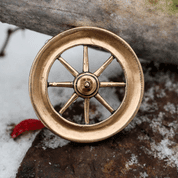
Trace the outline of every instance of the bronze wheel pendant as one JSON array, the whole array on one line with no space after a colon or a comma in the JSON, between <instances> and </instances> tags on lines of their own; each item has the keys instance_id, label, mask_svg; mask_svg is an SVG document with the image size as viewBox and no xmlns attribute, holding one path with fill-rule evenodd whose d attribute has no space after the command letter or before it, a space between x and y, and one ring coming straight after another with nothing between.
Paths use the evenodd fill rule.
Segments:
<instances>
[{"instance_id":1,"label":"bronze wheel pendant","mask_svg":"<svg viewBox=\"0 0 178 178\"><path fill-rule=\"evenodd\" d=\"M81 27L77 28L74 28L59 34L47 42L39 52L32 66L29 81L29 88L32 104L37 115L46 127L58 135L66 139L73 141L86 143L99 141L107 138L119 132L129 124L136 114L138 110L142 100L144 89L144 79L142 69L139 61L136 55L130 46L122 39L116 35L104 29L93 27ZM54 108L49 100L48 91L48 87L66 87L73 88L74 92L70 98L58 113ZM110 52L112 54L101 67L93 73L90 73L89 69L88 52L88 46L94 46L102 48ZM125 93L124 98L120 106L115 111L98 92L99 88L104 87L125 87ZM115 58L122 67L125 76L126 82L100 82L98 78L107 67ZM62 115L66 110L78 97L82 97L84 100L84 115L85 125L82 125L68 121ZM77 45L83 45L83 72L79 73L60 56L64 51ZM74 77L74 81L66 82L57 82L48 83L48 77L51 67L56 59L60 61ZM95 124L89 124L89 115L90 99L94 96L111 114L107 119Z\"/></svg>"}]
</instances>

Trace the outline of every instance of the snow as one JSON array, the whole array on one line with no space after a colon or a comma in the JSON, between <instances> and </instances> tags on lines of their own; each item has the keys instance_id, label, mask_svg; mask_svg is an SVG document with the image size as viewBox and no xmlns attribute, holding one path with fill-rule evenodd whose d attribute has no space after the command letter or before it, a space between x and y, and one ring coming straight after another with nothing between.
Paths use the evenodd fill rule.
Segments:
<instances>
[{"instance_id":1,"label":"snow","mask_svg":"<svg viewBox=\"0 0 178 178\"><path fill-rule=\"evenodd\" d=\"M0 81L1 85L0 92L0 123L0 173L0 177L7 178L15 178L18 169L20 164L38 132L28 133L15 140L13 140L10 136L13 126L25 119L32 118L37 118L30 101L28 89L28 79L31 66L36 55L41 48L52 36L45 35L28 30L23 31L18 31L13 34L7 47L5 57L0 58ZM72 66L80 72L82 69L82 60L83 50L82 46L77 46L77 47L70 49L62 54L62 57ZM73 76L57 60L51 69L49 77L49 82L65 81L73 81ZM101 52L91 48L89 48L89 67L91 72L95 71L110 57L110 53L106 52ZM59 104L59 101L64 104L72 94L72 89L62 89L50 88L48 92L50 100L53 105ZM53 139L47 139L43 143L43 149L50 148L55 149L55 148L64 146L70 142L51 133L50 131L46 130L45 133L47 138L49 137ZM119 66L115 59L100 77L100 81L108 81L108 78L115 77L122 72L120 65ZM109 91L109 89L98 91L115 110L120 104L115 93L115 89L114 88ZM6 35L6 31L9 27L14 28L16 26L0 23L0 50L4 42ZM97 105L97 109L103 114L102 120L109 116L109 113L98 101L94 100L92 101ZM95 116L92 114L91 118ZM109 92L110 95L106 94Z\"/></svg>"},{"instance_id":2,"label":"snow","mask_svg":"<svg viewBox=\"0 0 178 178\"><path fill-rule=\"evenodd\" d=\"M138 164L138 160L136 155L132 154L131 156L131 160L125 164L125 167L128 169L132 169L129 167L135 164L137 165Z\"/></svg>"},{"instance_id":3,"label":"snow","mask_svg":"<svg viewBox=\"0 0 178 178\"><path fill-rule=\"evenodd\" d=\"M169 101L164 105L162 110L157 113L158 109L160 110L155 100L155 96L159 97L160 98L168 97L168 91L170 91L178 93L177 87L178 85L173 79L175 78L174 74L169 73L167 72L166 74L160 73L157 75L153 77L149 76L149 68L148 68L146 73L145 74L146 82L151 81L151 82L155 81L157 82L164 83L164 88L160 90L160 86L155 86L151 87L145 91L143 100L141 105L140 110L143 111L155 112L154 115L145 115L139 116L137 115L132 121L124 130L127 132L132 130L139 125L144 122L148 124L155 135L159 133L162 137L161 141L159 142L152 137L151 136L151 142L149 141L150 137L147 135L140 135L138 136L138 140L147 140L150 142L150 148L144 147L146 146L141 146L141 149L147 154L159 159L160 160L164 160L165 162L165 167L168 166L178 168L178 149L177 142L175 142L175 138L176 132L178 128L178 122L175 116L175 120L168 124L168 127L163 124L163 121L165 121L166 114L169 113L169 115L176 116L177 112L178 105ZM145 173L140 173L140 177L145 177L148 175Z\"/></svg>"},{"instance_id":4,"label":"snow","mask_svg":"<svg viewBox=\"0 0 178 178\"><path fill-rule=\"evenodd\" d=\"M17 170L24 156L31 145L37 133L29 133L20 138L14 141L10 136L13 126L13 124L17 124L21 121L28 118L37 118L33 110L30 100L28 92L28 78L30 69L35 56L39 50L44 44L47 39L51 38L50 36L44 35L27 30L23 31L18 31L14 33L11 38L6 50L6 54L4 58L0 58L0 84L1 82L0 95L0 134L0 177L7 178L15 178ZM6 31L9 27L11 28L15 28L15 26L0 23L0 50L6 38Z\"/></svg>"},{"instance_id":5,"label":"snow","mask_svg":"<svg viewBox=\"0 0 178 178\"><path fill-rule=\"evenodd\" d=\"M144 178L148 177L148 175L145 171L144 173L140 172L140 178Z\"/></svg>"},{"instance_id":6,"label":"snow","mask_svg":"<svg viewBox=\"0 0 178 178\"><path fill-rule=\"evenodd\" d=\"M42 143L39 144L42 144L42 147L45 151L47 148L51 148L54 149L60 147L62 147L68 144L70 141L63 139L59 137L54 134L49 130L45 130L43 135L44 135L45 138L43 139Z\"/></svg>"},{"instance_id":7,"label":"snow","mask_svg":"<svg viewBox=\"0 0 178 178\"><path fill-rule=\"evenodd\" d=\"M167 105L164 106L165 111L169 111L171 114L175 114L176 113L176 109L175 105L169 102L168 101Z\"/></svg>"},{"instance_id":8,"label":"snow","mask_svg":"<svg viewBox=\"0 0 178 178\"><path fill-rule=\"evenodd\" d=\"M165 139L163 140L158 144L155 144L155 142L151 143L151 148L154 153L155 151L155 155L154 156L162 160L165 160L167 164L167 166L176 167L178 167L178 156L177 149L178 149L176 145L176 149L173 149L175 150L168 148L171 146L175 144L175 143L169 140L170 139Z\"/></svg>"}]
</instances>

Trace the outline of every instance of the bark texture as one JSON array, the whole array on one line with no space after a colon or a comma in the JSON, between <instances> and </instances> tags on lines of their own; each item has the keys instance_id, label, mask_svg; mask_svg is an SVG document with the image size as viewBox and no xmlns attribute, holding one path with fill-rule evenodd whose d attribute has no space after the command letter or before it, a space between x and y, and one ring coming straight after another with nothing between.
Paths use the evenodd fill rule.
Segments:
<instances>
[{"instance_id":1,"label":"bark texture","mask_svg":"<svg viewBox=\"0 0 178 178\"><path fill-rule=\"evenodd\" d=\"M123 0L64 0L0 0L0 21L3 22L15 25L53 36L63 31L73 27L84 26L95 26L107 29L117 34L127 41L135 51L138 57L146 59L159 61L161 62L178 64L178 12L178 3L173 0L143 0L145 1L131 0L127 1Z\"/></svg>"}]
</instances>

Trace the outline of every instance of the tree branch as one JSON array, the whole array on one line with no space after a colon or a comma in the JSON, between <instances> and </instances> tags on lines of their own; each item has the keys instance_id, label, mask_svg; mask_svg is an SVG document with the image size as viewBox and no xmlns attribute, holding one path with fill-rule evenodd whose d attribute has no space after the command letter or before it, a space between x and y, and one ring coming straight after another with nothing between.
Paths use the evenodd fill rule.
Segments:
<instances>
[{"instance_id":1,"label":"tree branch","mask_svg":"<svg viewBox=\"0 0 178 178\"><path fill-rule=\"evenodd\" d=\"M14 29L10 29L10 27L7 31L7 36L5 40L4 45L3 45L1 50L0 51L0 57L4 57L5 55L5 50L9 42L11 35L15 33L16 31L21 30L25 30L23 29L18 27Z\"/></svg>"},{"instance_id":2,"label":"tree branch","mask_svg":"<svg viewBox=\"0 0 178 178\"><path fill-rule=\"evenodd\" d=\"M107 29L115 33L128 42L135 51L138 57L150 60L155 60L161 62L178 64L178 13L177 4L167 5L164 0L154 1L154 3L148 0L146 1L128 0L130 1L118 0L65 0L56 1L52 0L1 0L0 5L0 21L18 26L22 28L25 28L53 36L65 30L79 26L95 26Z\"/></svg>"}]
</instances>

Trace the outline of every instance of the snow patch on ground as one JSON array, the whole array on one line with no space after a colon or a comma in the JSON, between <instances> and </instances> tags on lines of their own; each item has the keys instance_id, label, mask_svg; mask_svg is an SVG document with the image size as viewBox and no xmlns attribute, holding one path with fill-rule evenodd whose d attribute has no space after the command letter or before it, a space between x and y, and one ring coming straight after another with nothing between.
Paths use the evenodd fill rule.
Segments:
<instances>
[{"instance_id":1,"label":"snow patch on ground","mask_svg":"<svg viewBox=\"0 0 178 178\"><path fill-rule=\"evenodd\" d=\"M151 150L147 149L148 148L142 147L142 149L148 154L154 156L154 157L165 161L167 165L173 167L177 167L178 169L178 148L177 143L176 143L170 140L175 136L175 132L173 128L171 128L169 129L162 125L162 121L164 116L164 113L160 112L157 118L154 118L151 122L150 120L150 125L153 131L154 132L163 136L163 138L160 143L156 143L155 140L152 139L152 140L151 144L150 142ZM141 136L138 137L139 140L149 140L148 136L146 135L145 137ZM175 123L174 126L177 127L178 123Z\"/></svg>"},{"instance_id":2,"label":"snow patch on ground","mask_svg":"<svg viewBox=\"0 0 178 178\"><path fill-rule=\"evenodd\" d=\"M175 114L176 113L176 109L175 105L169 102L164 106L165 111L172 113L170 114Z\"/></svg>"},{"instance_id":3,"label":"snow patch on ground","mask_svg":"<svg viewBox=\"0 0 178 178\"><path fill-rule=\"evenodd\" d=\"M155 90L157 93L157 95L155 95L159 98L162 98L166 96L165 89L161 89L159 88L161 87L157 86L156 85Z\"/></svg>"},{"instance_id":4,"label":"snow patch on ground","mask_svg":"<svg viewBox=\"0 0 178 178\"><path fill-rule=\"evenodd\" d=\"M173 127L172 127L169 129L164 126L161 124L164 116L164 113L160 112L158 118L153 119L153 121L150 125L155 133L158 133L162 135L163 137L163 138L160 143L156 144L155 141L151 142L151 151L153 152L150 154L162 160L164 159L167 163L167 165L178 168L178 155L177 150L178 148L177 143L176 143L172 141L171 140L172 137L172 140L175 135L176 134ZM178 127L178 123L175 123L174 127ZM175 149L172 149L173 148Z\"/></svg>"},{"instance_id":5,"label":"snow patch on ground","mask_svg":"<svg viewBox=\"0 0 178 178\"><path fill-rule=\"evenodd\" d=\"M54 134L49 130L45 129L43 135L44 133L44 138L41 144L42 144L42 148L45 150L48 148L54 149L60 147L62 147L68 144L70 141L64 139Z\"/></svg>"},{"instance_id":6,"label":"snow patch on ground","mask_svg":"<svg viewBox=\"0 0 178 178\"><path fill-rule=\"evenodd\" d=\"M143 172L140 172L140 178L144 178L148 177L148 174L145 172L141 173Z\"/></svg>"},{"instance_id":7,"label":"snow patch on ground","mask_svg":"<svg viewBox=\"0 0 178 178\"><path fill-rule=\"evenodd\" d=\"M176 143L170 140L175 136L175 132L173 128L168 129L161 124L162 118L162 114L164 113L160 113L158 117L158 118L153 119L150 125L153 131L153 132L161 134L163 137L163 138L160 143L156 143L152 138L152 142L150 143L151 149L152 150L150 150L143 146L142 148L146 154L148 154L155 157L156 158L163 160L166 162L167 166L176 167L178 168L178 148L177 143ZM139 136L138 139L141 140L150 140L150 138L146 135L144 136ZM178 125L177 122L176 125Z\"/></svg>"},{"instance_id":8,"label":"snow patch on ground","mask_svg":"<svg viewBox=\"0 0 178 178\"><path fill-rule=\"evenodd\" d=\"M174 74L173 77L172 75L170 79L170 76L165 77L165 82L166 80L165 85L165 89L166 89L170 91L175 91L178 95L178 83L173 83L171 78L174 78Z\"/></svg>"},{"instance_id":9,"label":"snow patch on ground","mask_svg":"<svg viewBox=\"0 0 178 178\"><path fill-rule=\"evenodd\" d=\"M178 155L177 151L178 147L177 145L175 150L170 149L170 145L171 147L176 144L174 143L176 142L173 142L168 139L165 139L163 140L158 144L154 143L156 142L151 143L151 148L152 152L154 152L153 156L158 158L162 160L164 159L167 165L167 166L176 167L178 168Z\"/></svg>"},{"instance_id":10,"label":"snow patch on ground","mask_svg":"<svg viewBox=\"0 0 178 178\"><path fill-rule=\"evenodd\" d=\"M19 139L20 140L15 141L11 138L10 137L10 133L6 133L6 135L3 133L0 138L0 177L5 178L11 178L15 177L18 167L19 169L20 164L33 141L36 136L37 132L35 133L26 135Z\"/></svg>"},{"instance_id":11,"label":"snow patch on ground","mask_svg":"<svg viewBox=\"0 0 178 178\"><path fill-rule=\"evenodd\" d=\"M125 164L125 167L128 169L132 169L130 167L135 164L136 166L138 164L138 160L136 155L132 154L131 156L131 160Z\"/></svg>"},{"instance_id":12,"label":"snow patch on ground","mask_svg":"<svg viewBox=\"0 0 178 178\"><path fill-rule=\"evenodd\" d=\"M159 109L158 108L158 107L156 102L154 101L155 89L156 88L152 87L144 94L144 97L141 105L140 108L141 111L147 111L152 112ZM149 103L151 100L151 104Z\"/></svg>"},{"instance_id":13,"label":"snow patch on ground","mask_svg":"<svg viewBox=\"0 0 178 178\"><path fill-rule=\"evenodd\" d=\"M158 141L154 140L154 136L152 139L151 137L150 149L149 149L144 146L140 147L144 150L145 153L161 160L165 160L166 166L176 167L178 170L178 147L176 142L172 141L174 138L176 134L176 132L175 132L178 128L178 122L176 119L170 123L166 126L163 123L164 119L166 116L166 112L168 112L174 116L177 114L178 105L173 104L175 103L168 102L167 104L163 106L163 110L156 115L136 116L132 121L124 130L126 131L130 131L132 130L138 125L145 122L146 123L150 126L152 130L155 134L159 134L161 135L163 139L158 143ZM153 81L161 83L165 83L165 88L161 90L159 86L150 87L145 93L140 109L142 112L149 111L150 113L158 110L158 106L156 102L155 101L155 96L159 98L163 98L166 97L168 91L174 92L174 91L178 93L178 84L174 82L174 78L173 74L171 74L172 78L170 78L170 73L159 74L159 76L149 77L151 76L147 73L149 72L149 67L147 70L146 76L147 82L149 81L153 82ZM149 140L150 143L150 139L149 135L145 134L145 135L141 134L138 136L138 140L142 141L143 140ZM140 174L140 177L145 177L148 175L143 173L144 174Z\"/></svg>"},{"instance_id":14,"label":"snow patch on ground","mask_svg":"<svg viewBox=\"0 0 178 178\"><path fill-rule=\"evenodd\" d=\"M141 165L143 164L139 164L137 157L139 157L137 155L133 154L131 154L131 156L130 161L126 162L125 167L127 169L122 170L125 172L131 170L129 169L133 169L133 166L140 167L142 168L146 166L146 164ZM148 174L145 172L141 173L140 171L140 178L144 178L148 177Z\"/></svg>"}]
</instances>

